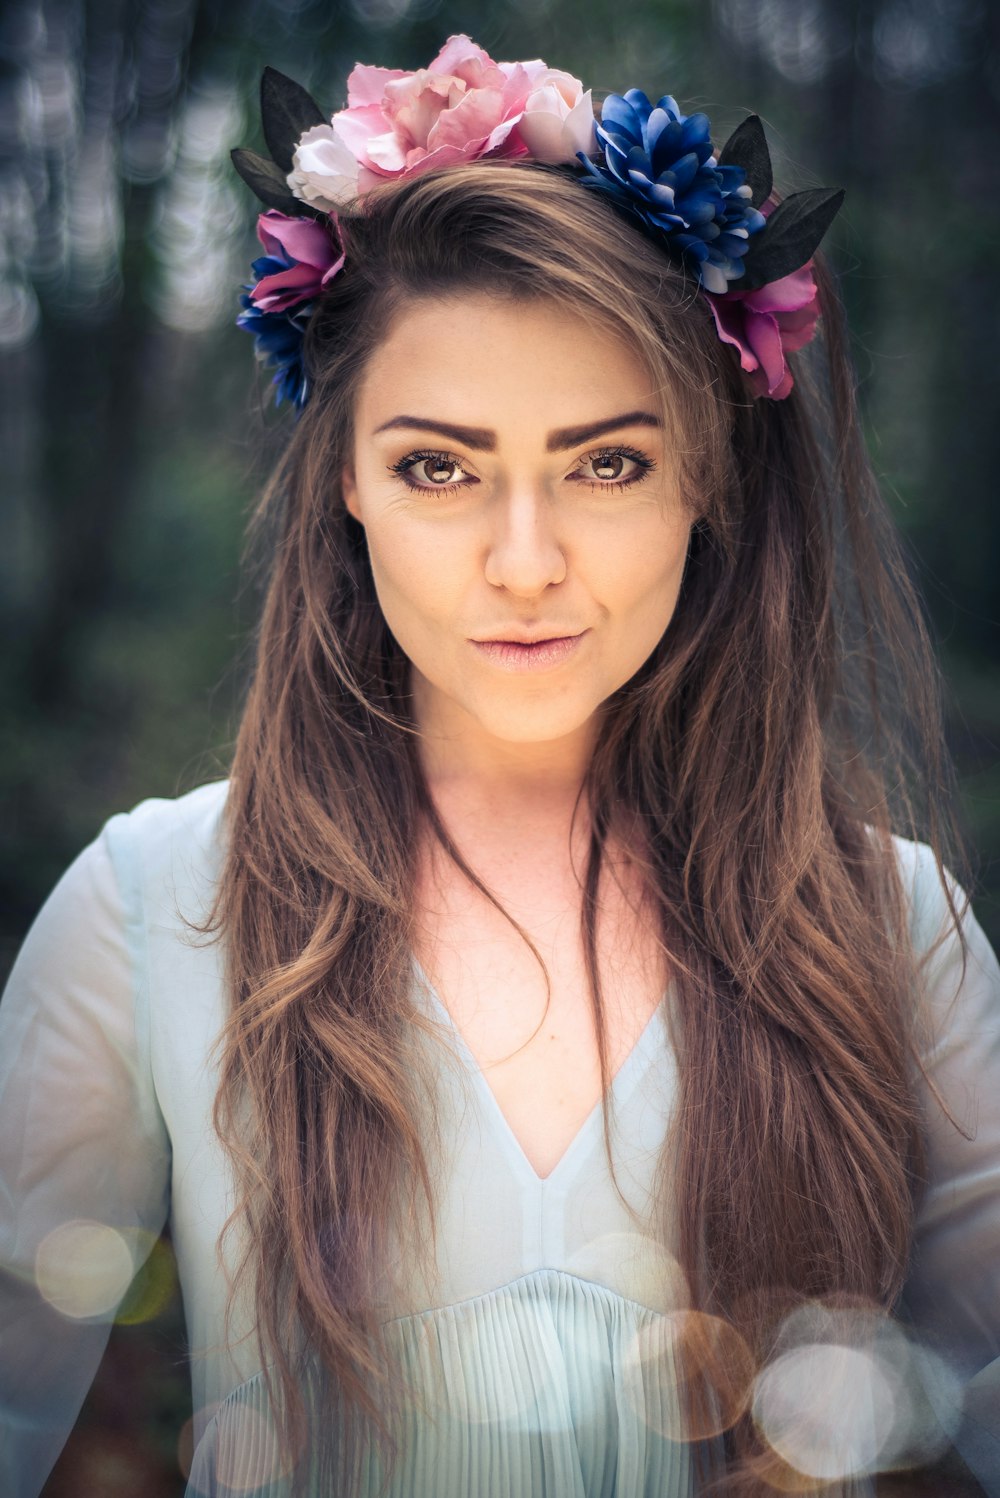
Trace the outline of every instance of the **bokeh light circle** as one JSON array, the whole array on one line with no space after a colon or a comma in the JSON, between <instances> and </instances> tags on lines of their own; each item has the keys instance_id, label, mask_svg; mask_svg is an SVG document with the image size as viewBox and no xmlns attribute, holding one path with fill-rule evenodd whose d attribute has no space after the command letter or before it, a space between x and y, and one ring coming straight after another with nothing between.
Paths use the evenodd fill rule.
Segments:
<instances>
[{"instance_id":1,"label":"bokeh light circle","mask_svg":"<svg viewBox=\"0 0 1000 1498\"><path fill-rule=\"evenodd\" d=\"M81 1319L109 1315L127 1292L133 1276L133 1257L124 1235L115 1229L97 1221L78 1219L63 1224L50 1231L40 1243L35 1255L35 1278L40 1293L55 1309L68 1318Z\"/></svg>"},{"instance_id":2,"label":"bokeh light circle","mask_svg":"<svg viewBox=\"0 0 1000 1498\"><path fill-rule=\"evenodd\" d=\"M749 1348L740 1333L725 1319L694 1311L679 1311L664 1315L654 1315L642 1324L631 1339L621 1366L622 1392L652 1430L675 1442L689 1442L718 1436L736 1422L748 1405L755 1367ZM700 1411L691 1407L692 1384L706 1382L710 1396Z\"/></svg>"},{"instance_id":3,"label":"bokeh light circle","mask_svg":"<svg viewBox=\"0 0 1000 1498\"><path fill-rule=\"evenodd\" d=\"M163 1312L172 1300L178 1287L175 1259L169 1244L151 1233L139 1232L133 1235L134 1258L143 1261L115 1317L116 1325L134 1325L153 1320Z\"/></svg>"},{"instance_id":4,"label":"bokeh light circle","mask_svg":"<svg viewBox=\"0 0 1000 1498\"><path fill-rule=\"evenodd\" d=\"M221 1406L210 1438L214 1446L213 1469L214 1490L227 1496L250 1493L288 1476L294 1465L292 1455L282 1450L277 1425L271 1415L245 1405Z\"/></svg>"},{"instance_id":5,"label":"bokeh light circle","mask_svg":"<svg viewBox=\"0 0 1000 1498\"><path fill-rule=\"evenodd\" d=\"M893 1382L875 1356L857 1347L829 1342L811 1342L781 1353L758 1374L753 1386L752 1415L759 1432L778 1455L793 1468L811 1477L835 1481L875 1471L884 1437L896 1418L896 1403Z\"/></svg>"},{"instance_id":6,"label":"bokeh light circle","mask_svg":"<svg viewBox=\"0 0 1000 1498\"><path fill-rule=\"evenodd\" d=\"M588 1281L606 1286L610 1290L658 1313L668 1313L687 1309L691 1303L687 1277L678 1262L657 1239L647 1234L617 1231L591 1238L566 1259L566 1271Z\"/></svg>"}]
</instances>

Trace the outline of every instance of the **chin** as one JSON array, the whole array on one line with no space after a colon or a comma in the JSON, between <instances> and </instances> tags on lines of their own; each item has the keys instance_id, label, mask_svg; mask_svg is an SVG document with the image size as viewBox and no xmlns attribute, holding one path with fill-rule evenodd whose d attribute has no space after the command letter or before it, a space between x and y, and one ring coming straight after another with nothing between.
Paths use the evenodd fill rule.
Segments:
<instances>
[{"instance_id":1,"label":"chin","mask_svg":"<svg viewBox=\"0 0 1000 1498\"><path fill-rule=\"evenodd\" d=\"M580 731L592 718L598 705L590 703L555 712L550 702L540 701L536 704L524 703L513 706L507 711L470 712L484 732L503 742L523 744L551 742L566 738Z\"/></svg>"}]
</instances>

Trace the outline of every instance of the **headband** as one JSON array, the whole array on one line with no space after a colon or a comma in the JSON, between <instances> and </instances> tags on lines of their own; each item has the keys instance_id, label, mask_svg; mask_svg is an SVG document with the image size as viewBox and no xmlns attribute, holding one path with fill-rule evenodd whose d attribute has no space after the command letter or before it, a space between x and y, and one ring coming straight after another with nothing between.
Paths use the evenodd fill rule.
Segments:
<instances>
[{"instance_id":1,"label":"headband","mask_svg":"<svg viewBox=\"0 0 1000 1498\"><path fill-rule=\"evenodd\" d=\"M240 147L231 153L237 171L266 207L256 227L265 254L253 262L254 283L244 287L237 324L255 335L258 358L275 369L276 398L302 408L310 392L302 355L304 331L324 289L345 266L336 213L383 183L488 157L528 160L567 168L584 188L603 193L655 238L670 258L684 268L712 310L719 338L736 348L754 395L782 400L794 384L785 356L812 340L820 310L811 258L843 201L843 190L809 189L774 202L770 155L759 117L747 116L716 156L706 114L683 115L671 95L652 103L638 88L604 99L599 121L581 81L542 62L496 63L466 35L452 36L427 68L412 72L357 64L349 77L347 106L328 118L301 85L268 67L260 84L263 132L270 158Z\"/></svg>"}]
</instances>

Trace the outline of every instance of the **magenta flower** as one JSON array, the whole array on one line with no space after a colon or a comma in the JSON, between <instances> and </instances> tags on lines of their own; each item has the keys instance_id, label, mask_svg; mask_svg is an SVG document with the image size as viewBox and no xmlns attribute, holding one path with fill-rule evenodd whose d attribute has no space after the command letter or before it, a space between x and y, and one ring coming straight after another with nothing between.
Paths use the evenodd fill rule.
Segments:
<instances>
[{"instance_id":1,"label":"magenta flower","mask_svg":"<svg viewBox=\"0 0 1000 1498\"><path fill-rule=\"evenodd\" d=\"M282 313L299 304L314 299L325 285L342 269L345 256L337 240L335 221L331 219L328 226L312 218L287 216L276 210L270 210L258 216L257 232L266 254L253 263L253 269L258 278L250 293L250 299L262 313Z\"/></svg>"},{"instance_id":2,"label":"magenta flower","mask_svg":"<svg viewBox=\"0 0 1000 1498\"><path fill-rule=\"evenodd\" d=\"M707 295L721 339L739 349L742 369L750 375L750 382L756 395L784 399L794 385L785 354L802 348L813 338L819 314L817 286L811 275L812 260L787 276L751 291L734 291Z\"/></svg>"},{"instance_id":3,"label":"magenta flower","mask_svg":"<svg viewBox=\"0 0 1000 1498\"><path fill-rule=\"evenodd\" d=\"M465 34L452 36L427 68L411 72L357 64L348 79L348 105L325 124L313 125L298 141L288 182L296 197L328 213L382 182L491 155L571 162L579 151L593 150L595 135L591 96L577 79L540 62L496 63Z\"/></svg>"}]
</instances>

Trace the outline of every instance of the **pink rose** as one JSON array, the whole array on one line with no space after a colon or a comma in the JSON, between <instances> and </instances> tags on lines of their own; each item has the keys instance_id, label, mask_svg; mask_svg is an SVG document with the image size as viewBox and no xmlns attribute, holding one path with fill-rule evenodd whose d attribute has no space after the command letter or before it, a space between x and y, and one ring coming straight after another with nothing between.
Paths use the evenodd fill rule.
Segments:
<instances>
[{"instance_id":1,"label":"pink rose","mask_svg":"<svg viewBox=\"0 0 1000 1498\"><path fill-rule=\"evenodd\" d=\"M382 182L490 155L527 156L543 161L572 161L577 150L591 151L595 137L591 97L578 80L539 61L497 64L466 35L451 36L428 68L409 73L358 64L349 76L347 107L333 115L330 124L314 126L298 142L288 183L296 196L325 211L331 211Z\"/></svg>"},{"instance_id":2,"label":"pink rose","mask_svg":"<svg viewBox=\"0 0 1000 1498\"><path fill-rule=\"evenodd\" d=\"M529 89L521 118L517 124L517 133L532 160L551 163L572 162L579 151L589 154L597 147L591 90L584 92L581 81L564 72L550 69L540 60L515 64L500 64L502 69L521 69L528 75Z\"/></svg>"},{"instance_id":3,"label":"pink rose","mask_svg":"<svg viewBox=\"0 0 1000 1498\"><path fill-rule=\"evenodd\" d=\"M342 269L345 258L329 227L312 218L287 216L276 210L269 210L258 217L257 233L268 258L286 268L261 276L250 292L250 298L262 312L277 313L311 299Z\"/></svg>"},{"instance_id":4,"label":"pink rose","mask_svg":"<svg viewBox=\"0 0 1000 1498\"><path fill-rule=\"evenodd\" d=\"M793 380L784 356L801 348L813 338L819 314L817 287L811 273L811 260L803 267L778 280L752 291L736 291L707 295L721 339L739 348L742 368L752 377L750 382L757 395L783 400L792 389Z\"/></svg>"}]
</instances>

